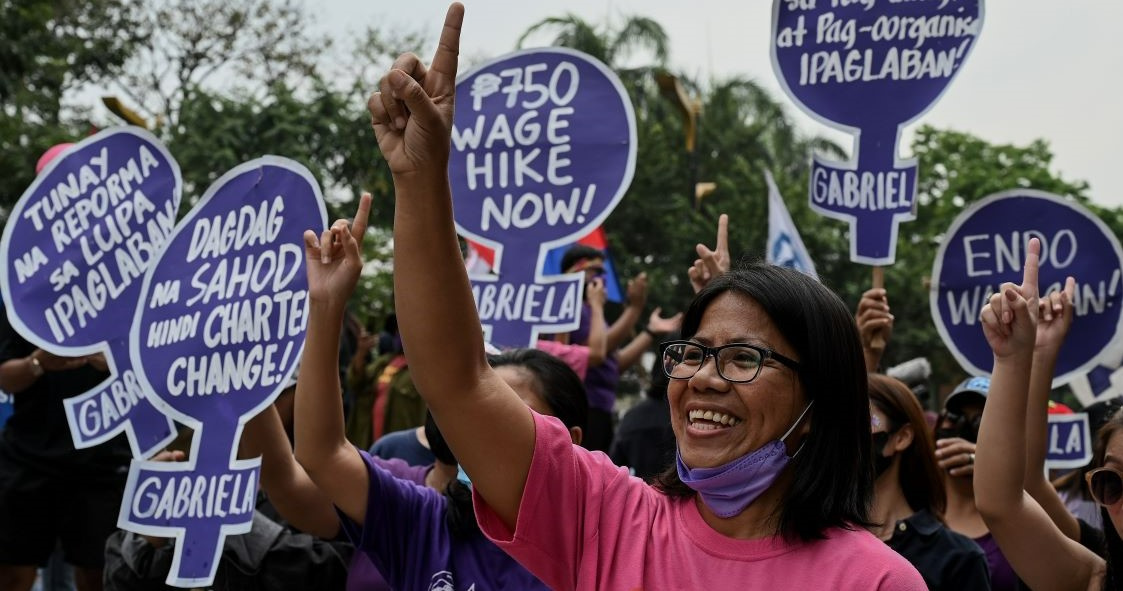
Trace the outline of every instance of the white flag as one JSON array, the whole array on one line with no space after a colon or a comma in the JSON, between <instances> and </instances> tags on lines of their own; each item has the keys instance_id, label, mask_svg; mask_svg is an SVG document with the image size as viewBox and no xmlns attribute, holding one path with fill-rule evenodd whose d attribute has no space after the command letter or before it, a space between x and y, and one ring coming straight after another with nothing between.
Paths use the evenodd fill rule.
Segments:
<instances>
[{"instance_id":1,"label":"white flag","mask_svg":"<svg viewBox=\"0 0 1123 591\"><path fill-rule=\"evenodd\" d=\"M795 226L770 172L766 170L765 175L769 191L769 227L766 257L767 262L774 265L796 269L817 279L815 267Z\"/></svg>"}]
</instances>

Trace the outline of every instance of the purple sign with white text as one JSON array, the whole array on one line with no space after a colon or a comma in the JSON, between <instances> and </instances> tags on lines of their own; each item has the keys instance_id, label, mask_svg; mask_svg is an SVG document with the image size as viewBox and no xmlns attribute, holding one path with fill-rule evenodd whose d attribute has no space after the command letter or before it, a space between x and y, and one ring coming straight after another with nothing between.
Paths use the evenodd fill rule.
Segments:
<instances>
[{"instance_id":1,"label":"purple sign with white text","mask_svg":"<svg viewBox=\"0 0 1123 591\"><path fill-rule=\"evenodd\" d=\"M286 159L268 156L238 166L219 179L173 233L166 248L146 278L132 325L132 354L140 381L151 393L155 405L195 431L188 463L132 462L118 525L137 533L178 538L168 583L177 586L210 586L226 535L249 532L254 510L260 459L235 460L243 423L274 401L293 372L303 349L307 318L307 283L302 232L326 227L326 214L318 186L305 167Z\"/></svg>"},{"instance_id":2,"label":"purple sign with white text","mask_svg":"<svg viewBox=\"0 0 1123 591\"><path fill-rule=\"evenodd\" d=\"M181 175L177 164L156 137L138 127L108 129L69 148L42 171L12 210L0 242L0 258L3 262L0 287L11 324L27 340L42 349L61 356L74 357L103 353L113 376L92 390L63 401L75 448L88 448L126 432L135 457L148 457L174 438L173 424L152 406L136 377L129 355L129 327L141 290L141 280L173 231L181 196Z\"/></svg>"},{"instance_id":3,"label":"purple sign with white text","mask_svg":"<svg viewBox=\"0 0 1123 591\"><path fill-rule=\"evenodd\" d=\"M773 0L772 58L774 70L785 91L806 113L822 122L855 136L853 160L845 164L813 157L810 185L810 206L821 214L850 222L851 260L875 266L894 263L898 224L915 218L917 161L897 157L900 131L934 105L965 62L982 28L985 0L919 0L904 2L889 0Z\"/></svg>"},{"instance_id":4,"label":"purple sign with white text","mask_svg":"<svg viewBox=\"0 0 1123 591\"><path fill-rule=\"evenodd\" d=\"M1084 375L1105 358L1123 333L1123 251L1118 240L1102 220L1073 201L1051 194L1030 190L1015 190L986 197L965 209L950 226L937 253L932 272L930 307L932 317L946 345L967 372L976 375L990 374L993 366L993 353L986 340L979 320L982 309L1004 282L1021 283L1026 245L1031 238L1037 237L1042 244L1039 275L1039 293L1044 294L1062 290L1067 276L1076 278L1075 317L1058 358L1054 379L1054 388Z\"/></svg>"},{"instance_id":5,"label":"purple sign with white text","mask_svg":"<svg viewBox=\"0 0 1123 591\"><path fill-rule=\"evenodd\" d=\"M449 171L457 232L496 250L496 276L471 276L472 288L486 337L499 346L532 346L539 333L567 332L578 327L583 296L583 274L543 276L544 258L551 247L573 242L602 223L626 192L635 169L636 133L633 105L615 74L594 58L569 49L547 48L515 52L489 62L459 78Z\"/></svg>"}]
</instances>

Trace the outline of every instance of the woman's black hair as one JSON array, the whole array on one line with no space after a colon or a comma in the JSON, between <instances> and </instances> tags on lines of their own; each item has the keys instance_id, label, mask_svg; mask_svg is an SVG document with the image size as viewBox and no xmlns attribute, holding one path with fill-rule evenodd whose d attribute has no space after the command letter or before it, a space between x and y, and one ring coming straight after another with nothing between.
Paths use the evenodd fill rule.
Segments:
<instances>
[{"instance_id":1,"label":"woman's black hair","mask_svg":"<svg viewBox=\"0 0 1123 591\"><path fill-rule=\"evenodd\" d=\"M429 448L436 460L449 465L457 465L458 461L446 441L439 429L431 413L427 410L425 422L423 427L426 438L429 444Z\"/></svg>"},{"instance_id":2,"label":"woman's black hair","mask_svg":"<svg viewBox=\"0 0 1123 591\"><path fill-rule=\"evenodd\" d=\"M557 358L537 349L513 349L489 357L489 363L494 368L505 366L521 368L533 376L534 390L549 408L552 415L558 418L567 428L578 427L585 428L588 414L588 402L583 382L570 367ZM479 531L474 512L470 487L454 478L445 489L444 494L448 500L445 518L452 535L462 538ZM435 457L446 464L456 464L457 460L430 415L426 417L425 433Z\"/></svg>"},{"instance_id":3,"label":"woman's black hair","mask_svg":"<svg viewBox=\"0 0 1123 591\"><path fill-rule=\"evenodd\" d=\"M718 297L730 291L749 298L759 305L793 348L801 366L799 376L807 399L815 402L808 415L811 427L802 448L789 465L795 476L779 511L780 534L806 541L823 538L825 530L833 527L854 528L867 526L873 487L869 403L866 372L856 325L849 309L836 294L809 276L795 270L753 262L715 278L699 292L684 315L681 331L685 340L697 333L704 312ZM696 493L680 481L674 465L655 479L655 486L671 497L693 497Z\"/></svg>"},{"instance_id":4,"label":"woman's black hair","mask_svg":"<svg viewBox=\"0 0 1123 591\"><path fill-rule=\"evenodd\" d=\"M909 425L914 436L909 447L900 452L898 485L909 507L916 511L926 510L935 518L941 520L946 508L946 494L942 472L936 461L933 435L924 417L924 411L918 399L904 382L882 374L868 374L870 402L885 415L889 423L887 432L894 433L904 426ZM882 451L873 449L871 454L878 454Z\"/></svg>"},{"instance_id":5,"label":"woman's black hair","mask_svg":"<svg viewBox=\"0 0 1123 591\"><path fill-rule=\"evenodd\" d=\"M494 368L506 366L518 367L529 372L533 378L536 392L551 411L567 428L580 427L585 428L588 416L588 400L583 382L571 368L558 358L538 349L523 348L507 350L497 355L489 356L489 363Z\"/></svg>"},{"instance_id":6,"label":"woman's black hair","mask_svg":"<svg viewBox=\"0 0 1123 591\"><path fill-rule=\"evenodd\" d=\"M580 244L575 244L564 252L561 262L561 272L566 272L582 259L604 259L604 252L591 246Z\"/></svg>"}]
</instances>

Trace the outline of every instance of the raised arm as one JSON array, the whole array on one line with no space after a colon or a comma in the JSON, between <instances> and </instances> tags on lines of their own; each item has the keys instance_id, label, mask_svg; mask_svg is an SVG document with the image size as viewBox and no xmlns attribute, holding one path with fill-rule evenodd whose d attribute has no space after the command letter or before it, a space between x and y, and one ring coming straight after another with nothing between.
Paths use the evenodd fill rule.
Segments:
<instances>
[{"instance_id":1,"label":"raised arm","mask_svg":"<svg viewBox=\"0 0 1123 591\"><path fill-rule=\"evenodd\" d=\"M1040 299L1035 343L1026 414L1026 456L1024 488L1043 508L1061 531L1069 538L1079 542L1080 530L1078 521L1067 509L1055 489L1046 477L1045 468L1048 424L1047 409L1057 357L1073 318L1073 299L1075 291L1075 279L1069 276L1062 292L1056 292Z\"/></svg>"},{"instance_id":2,"label":"raised arm","mask_svg":"<svg viewBox=\"0 0 1123 591\"><path fill-rule=\"evenodd\" d=\"M334 510L331 499L324 494L295 459L276 407L271 405L258 415L246 423L241 442L241 453L247 457L262 456L261 485L273 505L284 519L301 531L326 539L334 538L339 533L339 519Z\"/></svg>"},{"instance_id":3,"label":"raised arm","mask_svg":"<svg viewBox=\"0 0 1123 591\"><path fill-rule=\"evenodd\" d=\"M644 352L650 350L670 333L679 330L683 314L680 312L669 318L662 318L661 313L661 308L656 308L649 317L647 326L626 345L617 352L617 359L618 367L621 372L629 368L640 360Z\"/></svg>"},{"instance_id":4,"label":"raised arm","mask_svg":"<svg viewBox=\"0 0 1123 591\"><path fill-rule=\"evenodd\" d=\"M975 461L974 484L976 505L1005 555L1021 579L1032 588L1055 589L1087 589L1102 567L1102 561L1061 532L1038 503L1023 490L1026 447L1026 408L1035 340L1038 303L1037 281L1040 244L1035 237L1028 246L1022 286L1006 283L984 308L981 318L985 335L994 353L994 370L980 429ZM1049 556L1051 560L1041 560L1041 556Z\"/></svg>"},{"instance_id":5,"label":"raised arm","mask_svg":"<svg viewBox=\"0 0 1123 591\"><path fill-rule=\"evenodd\" d=\"M401 56L368 102L376 137L393 175L395 188L394 257L395 305L404 346L416 387L428 404L443 434L473 483L474 489L509 527L514 527L533 451L535 432L532 416L517 395L487 364L480 325L455 233L447 168L450 149L460 31L465 9L456 2L449 8L433 62L428 69L413 55Z\"/></svg>"},{"instance_id":6,"label":"raised arm","mask_svg":"<svg viewBox=\"0 0 1123 591\"><path fill-rule=\"evenodd\" d=\"M876 373L880 371L880 365L886 344L891 336L894 318L889 309L887 291L883 288L873 288L863 293L856 314L856 321L862 346L867 372Z\"/></svg>"},{"instance_id":7,"label":"raised arm","mask_svg":"<svg viewBox=\"0 0 1123 591\"><path fill-rule=\"evenodd\" d=\"M647 274L642 272L627 283L627 304L621 314L608 329L607 338L607 352L614 352L626 342L631 335L635 325L640 319L647 300Z\"/></svg>"},{"instance_id":8,"label":"raised arm","mask_svg":"<svg viewBox=\"0 0 1123 591\"><path fill-rule=\"evenodd\" d=\"M595 367L603 364L611 350L607 344L607 336L608 332L604 312L604 307L606 299L606 293L603 279L595 279L586 284L586 297L590 307L590 323L587 343L588 353L588 367Z\"/></svg>"},{"instance_id":9,"label":"raised arm","mask_svg":"<svg viewBox=\"0 0 1123 591\"><path fill-rule=\"evenodd\" d=\"M339 345L346 305L356 285L362 266L359 244L365 232L370 206L370 195L363 195L353 224L339 219L319 237L310 230L305 233L309 295L309 317L304 351L297 384L294 412L295 456L314 483L345 514L358 523L364 522L369 486L367 470L358 451L346 440L338 363Z\"/></svg>"}]
</instances>

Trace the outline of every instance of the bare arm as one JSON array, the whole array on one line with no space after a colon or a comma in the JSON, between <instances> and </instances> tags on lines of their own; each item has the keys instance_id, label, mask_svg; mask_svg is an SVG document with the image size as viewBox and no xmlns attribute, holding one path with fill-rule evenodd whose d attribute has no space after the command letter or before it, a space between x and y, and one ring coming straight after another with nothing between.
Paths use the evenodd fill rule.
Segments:
<instances>
[{"instance_id":1,"label":"bare arm","mask_svg":"<svg viewBox=\"0 0 1123 591\"><path fill-rule=\"evenodd\" d=\"M616 319L608 330L607 341L607 352L614 352L631 337L635 325L641 317L647 298L647 282L646 273L641 273L628 282L627 289L628 302L620 316Z\"/></svg>"},{"instance_id":2,"label":"bare arm","mask_svg":"<svg viewBox=\"0 0 1123 591\"><path fill-rule=\"evenodd\" d=\"M440 428L463 467L472 479L474 488L509 528L514 527L533 451L535 434L532 416L517 395L487 364L479 321L455 233L447 172L460 32L464 7L455 2L448 11L436 56L428 70L412 55L402 56L368 102L378 143L393 173L396 196L394 231L394 258L395 304L402 338L416 386L428 404ZM481 429L480 425L502 425L503 429Z\"/></svg>"},{"instance_id":3,"label":"bare arm","mask_svg":"<svg viewBox=\"0 0 1123 591\"><path fill-rule=\"evenodd\" d=\"M678 330L681 325L682 316L681 312L670 318L662 318L661 313L661 308L656 308L650 315L646 329L639 334L617 352L617 361L620 371L624 371L639 361L645 351L649 350L668 334Z\"/></svg>"},{"instance_id":4,"label":"bare arm","mask_svg":"<svg viewBox=\"0 0 1123 591\"><path fill-rule=\"evenodd\" d=\"M587 300L591 309L589 333L587 342L588 354L588 367L595 367L603 364L611 349L607 345L607 329L604 311L606 297L605 288L603 280L597 279L587 284L586 291Z\"/></svg>"},{"instance_id":5,"label":"bare arm","mask_svg":"<svg viewBox=\"0 0 1123 591\"><path fill-rule=\"evenodd\" d=\"M1021 579L1032 588L1065 589L1086 589L1103 566L1102 560L1064 535L1037 502L1024 491L1026 440L1026 408L1030 378L1028 369L1032 361L1037 319L1037 271L1040 243L1034 238L1030 243L1022 286L1006 284L991 299L981 314L984 331L994 353L994 367L989 394L984 410L976 454L974 484L976 505L1005 555ZM1042 561L1041 556L1049 556L1050 560Z\"/></svg>"},{"instance_id":6,"label":"bare arm","mask_svg":"<svg viewBox=\"0 0 1123 591\"><path fill-rule=\"evenodd\" d=\"M304 351L297 384L294 412L295 456L317 487L345 514L358 524L364 522L369 486L367 470L358 452L346 439L338 367L339 343L347 300L353 291L362 266L359 243L365 231L370 205L370 195L363 195L353 227L345 220L338 220L319 238L310 230L305 233L309 295L309 318Z\"/></svg>"},{"instance_id":7,"label":"bare arm","mask_svg":"<svg viewBox=\"0 0 1123 591\"><path fill-rule=\"evenodd\" d=\"M241 442L241 453L247 457L262 456L261 484L273 505L284 519L301 531L326 539L334 538L339 533L339 520L332 505L332 501L316 485L296 461L275 406L271 405L261 413L249 421L245 426Z\"/></svg>"},{"instance_id":8,"label":"bare arm","mask_svg":"<svg viewBox=\"0 0 1123 591\"><path fill-rule=\"evenodd\" d=\"M1078 521L1067 509L1054 488L1047 479L1044 468L1047 446L1047 405L1058 354L1072 320L1072 300L1075 289L1075 281L1070 276L1063 293L1054 293L1040 300L1026 415L1026 456L1024 488L1042 507L1062 532L1071 539L1079 542L1080 530Z\"/></svg>"},{"instance_id":9,"label":"bare arm","mask_svg":"<svg viewBox=\"0 0 1123 591\"><path fill-rule=\"evenodd\" d=\"M74 369L86 365L89 361L90 356L76 357L60 357L37 348L28 357L9 359L0 365L0 389L11 394L17 394L32 386L45 372L62 371Z\"/></svg>"}]
</instances>

